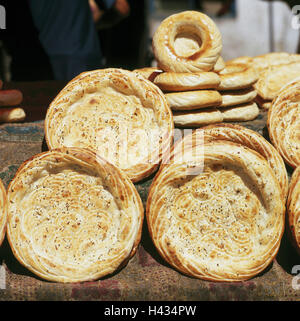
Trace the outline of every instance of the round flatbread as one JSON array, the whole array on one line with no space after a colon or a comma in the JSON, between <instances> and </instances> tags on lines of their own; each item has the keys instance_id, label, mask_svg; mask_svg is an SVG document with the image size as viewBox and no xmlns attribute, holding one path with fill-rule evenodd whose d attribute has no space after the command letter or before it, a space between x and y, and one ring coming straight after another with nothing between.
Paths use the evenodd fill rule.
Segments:
<instances>
[{"instance_id":1,"label":"round flatbread","mask_svg":"<svg viewBox=\"0 0 300 321\"><path fill-rule=\"evenodd\" d=\"M300 71L300 61L292 63L272 66L269 67L262 72L261 73L258 80L254 85L255 89L256 89L259 96L266 100L273 100L277 95L283 86L291 82L295 79L299 77Z\"/></svg>"},{"instance_id":2,"label":"round flatbread","mask_svg":"<svg viewBox=\"0 0 300 321\"><path fill-rule=\"evenodd\" d=\"M6 231L7 215L6 208L7 204L6 199L6 190L1 179L0 180L0 247L4 239Z\"/></svg>"},{"instance_id":3,"label":"round flatbread","mask_svg":"<svg viewBox=\"0 0 300 321\"><path fill-rule=\"evenodd\" d=\"M256 132L243 126L235 124L223 123L221 124L210 125L197 130L194 133L195 138L200 132L206 141L210 141L223 140L229 141L243 145L254 150L260 154L266 159L270 166L273 170L281 188L282 192L282 197L286 199L288 192L288 177L286 168L283 160L281 156L274 146L267 141L263 136Z\"/></svg>"},{"instance_id":4,"label":"round flatbread","mask_svg":"<svg viewBox=\"0 0 300 321\"><path fill-rule=\"evenodd\" d=\"M123 170L135 182L139 181L154 172L159 165L163 152L169 149L172 143L174 125L171 111L164 95L158 87L148 80L134 72L120 69L109 68L83 73L67 84L52 102L47 111L45 122L45 137L49 149L64 147L78 147L89 148Z\"/></svg>"},{"instance_id":5,"label":"round flatbread","mask_svg":"<svg viewBox=\"0 0 300 321\"><path fill-rule=\"evenodd\" d=\"M272 142L275 147L279 152L287 164L293 168L295 168L300 165L300 115L300 80L298 80L289 84L282 89L274 100L268 112L268 118L267 123L269 135Z\"/></svg>"},{"instance_id":6,"label":"round flatbread","mask_svg":"<svg viewBox=\"0 0 300 321\"><path fill-rule=\"evenodd\" d=\"M180 72L188 72L211 71L219 58L222 50L222 38L219 30L213 20L203 13L196 11L185 11L179 13L173 14L162 21L154 33L152 42L154 55L158 63L159 67L165 71Z\"/></svg>"},{"instance_id":7,"label":"round flatbread","mask_svg":"<svg viewBox=\"0 0 300 321\"><path fill-rule=\"evenodd\" d=\"M13 179L9 184L7 194L8 204L7 208L8 212L7 237L13 252L19 262L39 277L47 280L59 282L78 282L94 280L112 273L124 266L134 254L140 241L143 221L143 208L141 200L133 184L123 172L90 150L79 148L64 148L53 150L36 155L21 165Z\"/></svg>"},{"instance_id":8,"label":"round flatbread","mask_svg":"<svg viewBox=\"0 0 300 321\"><path fill-rule=\"evenodd\" d=\"M226 141L216 141L208 143L192 144L185 145L183 155L178 153L182 148L180 140L171 151L170 156L157 173L150 188L147 204L146 214L149 231L154 244L160 254L169 264L183 273L194 277L214 281L239 281L249 279L261 272L270 264L277 254L284 229L284 220L285 208L278 182L273 171L265 159L259 154L253 150L241 145Z\"/></svg>"},{"instance_id":9,"label":"round flatbread","mask_svg":"<svg viewBox=\"0 0 300 321\"><path fill-rule=\"evenodd\" d=\"M300 61L300 54L293 54L285 52L272 52L265 54L256 56L252 58L252 66L256 69L259 74L271 66L282 65Z\"/></svg>"},{"instance_id":10,"label":"round flatbread","mask_svg":"<svg viewBox=\"0 0 300 321\"><path fill-rule=\"evenodd\" d=\"M300 255L300 167L297 167L293 173L290 184L289 193L287 204L287 208L289 228L290 234L292 236L292 240L293 244Z\"/></svg>"}]
</instances>

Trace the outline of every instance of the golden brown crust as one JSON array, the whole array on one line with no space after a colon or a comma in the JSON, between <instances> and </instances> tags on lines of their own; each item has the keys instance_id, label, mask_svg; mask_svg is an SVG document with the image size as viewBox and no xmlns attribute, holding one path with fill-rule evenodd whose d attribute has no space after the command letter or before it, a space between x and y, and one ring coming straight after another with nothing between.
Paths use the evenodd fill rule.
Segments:
<instances>
[{"instance_id":1,"label":"golden brown crust","mask_svg":"<svg viewBox=\"0 0 300 321\"><path fill-rule=\"evenodd\" d=\"M240 144L254 150L260 154L266 159L270 166L273 170L281 188L282 192L282 197L286 199L288 192L288 177L285 165L283 160L281 156L274 146L267 141L263 136L256 132L243 126L237 125L235 124L223 123L221 124L210 125L197 130L194 133L195 137L197 136L197 132L203 132L203 134L205 141L225 140Z\"/></svg>"},{"instance_id":2,"label":"golden brown crust","mask_svg":"<svg viewBox=\"0 0 300 321\"><path fill-rule=\"evenodd\" d=\"M155 32L152 41L154 55L158 63L159 67L165 71L182 72L188 72L209 71L213 69L219 57L222 50L222 40L221 35L215 23L206 15L197 11L186 11L174 14L163 20Z\"/></svg>"},{"instance_id":3,"label":"golden brown crust","mask_svg":"<svg viewBox=\"0 0 300 321\"><path fill-rule=\"evenodd\" d=\"M223 121L229 122L242 121L250 121L255 119L259 114L259 109L256 103L254 102L249 102L251 103L247 103L230 107L219 108L223 117Z\"/></svg>"},{"instance_id":4,"label":"golden brown crust","mask_svg":"<svg viewBox=\"0 0 300 321\"><path fill-rule=\"evenodd\" d=\"M97 279L101 277L112 273L125 264L134 254L140 241L143 221L143 208L141 200L133 184L123 172L90 150L79 148L61 148L38 154L22 164L8 187L7 195L8 203L8 215L7 234L10 245L15 256L21 264L40 277L51 281L62 282L78 282Z\"/></svg>"},{"instance_id":5,"label":"golden brown crust","mask_svg":"<svg viewBox=\"0 0 300 321\"><path fill-rule=\"evenodd\" d=\"M154 243L161 256L170 264L181 272L198 278L215 281L239 281L251 278L261 272L272 262L278 251L284 228L284 219L285 207L280 188L273 171L263 157L253 150L241 145L225 141L216 141L203 144L200 139L200 144L191 142L182 146L181 140L172 148L170 156L160 168L153 181L148 196L146 214L149 232Z\"/></svg>"},{"instance_id":6,"label":"golden brown crust","mask_svg":"<svg viewBox=\"0 0 300 321\"><path fill-rule=\"evenodd\" d=\"M216 108L205 108L198 110L190 111L174 112L173 115L174 122L175 126L180 127L198 127L210 124L213 124L218 123L223 121L223 117L221 112Z\"/></svg>"},{"instance_id":7,"label":"golden brown crust","mask_svg":"<svg viewBox=\"0 0 300 321\"><path fill-rule=\"evenodd\" d=\"M268 67L264 71L260 73L259 79L254 86L257 91L259 96L260 96L265 100L273 100L277 95L283 86L292 81L299 76L300 72L300 61L292 63L272 66Z\"/></svg>"},{"instance_id":8,"label":"golden brown crust","mask_svg":"<svg viewBox=\"0 0 300 321\"><path fill-rule=\"evenodd\" d=\"M292 240L293 244L300 255L300 167L297 167L293 173L292 176L289 189L289 193L287 203L287 207L288 219L290 235L292 236Z\"/></svg>"},{"instance_id":9,"label":"golden brown crust","mask_svg":"<svg viewBox=\"0 0 300 321\"><path fill-rule=\"evenodd\" d=\"M281 90L273 101L268 113L267 125L270 138L274 146L279 152L287 164L293 168L295 168L300 165L300 137L299 133L300 123L299 109L300 103L300 80L290 83Z\"/></svg>"},{"instance_id":10,"label":"golden brown crust","mask_svg":"<svg viewBox=\"0 0 300 321\"><path fill-rule=\"evenodd\" d=\"M0 178L0 247L4 239L6 231L7 216L6 205L7 207L6 196L6 190Z\"/></svg>"},{"instance_id":11,"label":"golden brown crust","mask_svg":"<svg viewBox=\"0 0 300 321\"><path fill-rule=\"evenodd\" d=\"M282 65L300 61L300 55L298 54L293 54L285 52L272 52L265 54L256 56L252 58L252 65L256 70L259 74L261 73L269 67L272 66Z\"/></svg>"},{"instance_id":12,"label":"golden brown crust","mask_svg":"<svg viewBox=\"0 0 300 321\"><path fill-rule=\"evenodd\" d=\"M165 93L165 96L168 102L171 109L175 111L188 110L198 109L217 106L221 105L222 101L222 97L218 91L214 90L196 90L192 91L180 92L169 93Z\"/></svg>"},{"instance_id":13,"label":"golden brown crust","mask_svg":"<svg viewBox=\"0 0 300 321\"><path fill-rule=\"evenodd\" d=\"M245 64L251 66L252 62L253 62L253 58L249 56L239 56L241 57L237 57L233 59L226 61L226 64Z\"/></svg>"},{"instance_id":14,"label":"golden brown crust","mask_svg":"<svg viewBox=\"0 0 300 321\"><path fill-rule=\"evenodd\" d=\"M217 73L223 70L226 66L226 64L223 58L221 57L223 56L220 56L217 61L213 69L213 71Z\"/></svg>"},{"instance_id":15,"label":"golden brown crust","mask_svg":"<svg viewBox=\"0 0 300 321\"><path fill-rule=\"evenodd\" d=\"M126 172L134 183L148 176L155 171L165 150L169 149L172 143L174 126L171 110L163 93L156 85L134 72L120 69L110 68L83 73L68 83L52 102L48 108L45 123L45 136L49 149L65 146L90 148Z\"/></svg>"},{"instance_id":16,"label":"golden brown crust","mask_svg":"<svg viewBox=\"0 0 300 321\"><path fill-rule=\"evenodd\" d=\"M146 67L142 68L134 69L133 72L135 72L149 80L153 82L156 77L163 72L162 70L156 67Z\"/></svg>"},{"instance_id":17,"label":"golden brown crust","mask_svg":"<svg viewBox=\"0 0 300 321\"><path fill-rule=\"evenodd\" d=\"M242 89L250 87L256 83L258 79L258 75L255 70L251 67L245 64L241 64L234 63L236 64L226 64L226 66L219 74L221 78L221 82L217 90L231 90Z\"/></svg>"},{"instance_id":18,"label":"golden brown crust","mask_svg":"<svg viewBox=\"0 0 300 321\"><path fill-rule=\"evenodd\" d=\"M163 72L156 77L153 82L163 91L184 91L204 89L212 89L217 87L220 83L220 78L218 74L213 72L201 72L189 73L167 72Z\"/></svg>"},{"instance_id":19,"label":"golden brown crust","mask_svg":"<svg viewBox=\"0 0 300 321\"><path fill-rule=\"evenodd\" d=\"M249 88L240 90L228 91L223 91L219 93L222 95L222 103L220 107L227 107L252 102L256 98L257 94L256 90L252 87Z\"/></svg>"}]
</instances>

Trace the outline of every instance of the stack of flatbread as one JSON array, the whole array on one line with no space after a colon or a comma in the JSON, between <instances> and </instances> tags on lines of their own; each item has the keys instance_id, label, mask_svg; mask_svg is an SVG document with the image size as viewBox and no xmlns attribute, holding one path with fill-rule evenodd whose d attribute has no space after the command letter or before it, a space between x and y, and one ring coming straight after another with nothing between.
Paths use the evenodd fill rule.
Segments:
<instances>
[{"instance_id":1,"label":"stack of flatbread","mask_svg":"<svg viewBox=\"0 0 300 321\"><path fill-rule=\"evenodd\" d=\"M256 101L261 108L265 109L269 109L272 103L272 101L276 96L280 89L286 84L290 82L300 75L300 54L292 54L284 52L273 52L253 57L246 56L235 58L227 63L243 63L254 68L260 77L253 87L256 89L257 93Z\"/></svg>"},{"instance_id":2,"label":"stack of flatbread","mask_svg":"<svg viewBox=\"0 0 300 321\"><path fill-rule=\"evenodd\" d=\"M258 94L253 86L258 79L255 69L244 63L225 64L221 54L222 44L221 36L215 24L203 14L196 18L199 13L189 12L167 17L156 30L153 39L153 49L157 67L148 67L134 70L154 83L163 91L172 110L175 126L180 127L195 127L222 122L243 121L253 120L259 115L259 109L254 100ZM202 39L202 35L190 26L199 24L206 19L210 27L205 30L207 38L219 39L208 44ZM214 50L210 55L208 60L208 52ZM203 42L197 43L199 37ZM208 67L208 61L211 63Z\"/></svg>"},{"instance_id":3,"label":"stack of flatbread","mask_svg":"<svg viewBox=\"0 0 300 321\"><path fill-rule=\"evenodd\" d=\"M175 72L166 72L154 67L144 68L136 71L141 73L156 84L164 93L173 112L174 121L176 126L188 127L192 127L223 122L246 121L255 119L259 113L259 109L257 105L254 101L257 95L254 85L258 78L254 69L244 64L225 64L221 56L212 71L206 72L183 73Z\"/></svg>"}]
</instances>

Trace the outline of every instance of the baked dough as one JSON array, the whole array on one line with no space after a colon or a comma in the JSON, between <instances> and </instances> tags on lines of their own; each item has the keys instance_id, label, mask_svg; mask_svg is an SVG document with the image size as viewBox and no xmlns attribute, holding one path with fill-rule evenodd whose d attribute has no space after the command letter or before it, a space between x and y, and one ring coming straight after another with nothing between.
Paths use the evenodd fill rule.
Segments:
<instances>
[{"instance_id":1,"label":"baked dough","mask_svg":"<svg viewBox=\"0 0 300 321\"><path fill-rule=\"evenodd\" d=\"M226 64L223 58L221 57L223 56L219 56L219 57L213 69L213 71L217 73L223 70L226 66Z\"/></svg>"},{"instance_id":2,"label":"baked dough","mask_svg":"<svg viewBox=\"0 0 300 321\"><path fill-rule=\"evenodd\" d=\"M226 64L230 64L228 65L235 64L245 64L249 66L251 66L253 61L253 58L249 56L239 56L241 57L237 57L233 59L226 61Z\"/></svg>"},{"instance_id":3,"label":"baked dough","mask_svg":"<svg viewBox=\"0 0 300 321\"><path fill-rule=\"evenodd\" d=\"M285 165L283 160L281 156L274 146L267 141L263 136L256 132L243 126L235 124L225 123L220 124L210 125L197 130L194 133L195 138L200 132L206 141L210 141L223 140L229 141L243 145L254 150L263 156L267 161L274 172L279 184L282 191L282 197L286 199L288 192L288 177Z\"/></svg>"},{"instance_id":4,"label":"baked dough","mask_svg":"<svg viewBox=\"0 0 300 321\"><path fill-rule=\"evenodd\" d=\"M292 81L300 75L300 60L299 62L295 62L287 64L273 66L269 67L261 73L259 79L254 86L257 91L259 96L260 96L265 100L273 100L277 95L281 88L288 83Z\"/></svg>"},{"instance_id":5,"label":"baked dough","mask_svg":"<svg viewBox=\"0 0 300 321\"><path fill-rule=\"evenodd\" d=\"M222 96L222 102L221 107L224 107L233 106L245 103L252 102L256 98L257 94L256 90L252 87L249 88L240 90L219 92Z\"/></svg>"},{"instance_id":6,"label":"baked dough","mask_svg":"<svg viewBox=\"0 0 300 321\"><path fill-rule=\"evenodd\" d=\"M68 83L51 103L47 111L45 122L45 136L49 149L61 147L80 147L89 148L98 153L109 161L123 170L135 182L147 177L158 167L163 152L169 149L172 143L174 126L171 110L163 93L156 85L134 72L120 69L109 68L84 73Z\"/></svg>"},{"instance_id":7,"label":"baked dough","mask_svg":"<svg viewBox=\"0 0 300 321\"><path fill-rule=\"evenodd\" d=\"M6 231L7 216L6 209L6 190L1 179L0 180L0 247L4 239Z\"/></svg>"},{"instance_id":8,"label":"baked dough","mask_svg":"<svg viewBox=\"0 0 300 321\"><path fill-rule=\"evenodd\" d=\"M279 152L287 164L293 168L295 168L300 165L300 148L299 150L300 142L300 80L293 82L286 86L279 92L277 97L273 101L268 113L267 125L270 138L274 146Z\"/></svg>"},{"instance_id":9,"label":"baked dough","mask_svg":"<svg viewBox=\"0 0 300 321\"><path fill-rule=\"evenodd\" d=\"M141 200L133 184L123 172L90 150L79 148L64 148L53 150L36 155L20 166L13 180L9 184L7 193L8 203L8 214L7 235L9 243L15 256L21 264L43 279L58 282L78 282L94 280L112 273L128 262L135 253L140 241L144 214Z\"/></svg>"},{"instance_id":10,"label":"baked dough","mask_svg":"<svg viewBox=\"0 0 300 321\"><path fill-rule=\"evenodd\" d=\"M242 89L250 87L256 83L258 79L258 75L254 69L245 64L240 64L234 63L236 64L227 64L225 68L219 73L221 80L218 90L231 90Z\"/></svg>"},{"instance_id":11,"label":"baked dough","mask_svg":"<svg viewBox=\"0 0 300 321\"><path fill-rule=\"evenodd\" d=\"M192 91L180 92L169 93L165 93L165 96L168 102L171 109L176 111L197 109L209 107L214 107L218 106L222 104L222 96L218 91L214 90L196 90Z\"/></svg>"},{"instance_id":12,"label":"baked dough","mask_svg":"<svg viewBox=\"0 0 300 321\"><path fill-rule=\"evenodd\" d=\"M222 50L222 38L219 30L213 20L203 13L196 11L186 11L174 14L162 21L154 33L152 42L154 55L159 67L165 71L182 72L188 72L209 71L213 70Z\"/></svg>"},{"instance_id":13,"label":"baked dough","mask_svg":"<svg viewBox=\"0 0 300 321\"><path fill-rule=\"evenodd\" d=\"M282 65L300 61L300 55L298 54L293 54L285 52L273 52L265 54L256 56L252 58L252 66L255 68L258 73L260 73L267 69L267 68L271 66Z\"/></svg>"},{"instance_id":14,"label":"baked dough","mask_svg":"<svg viewBox=\"0 0 300 321\"><path fill-rule=\"evenodd\" d=\"M204 72L186 73L164 72L155 77L154 82L162 91L185 91L201 89L212 89L217 87L220 83L220 78L218 74L213 72Z\"/></svg>"},{"instance_id":15,"label":"baked dough","mask_svg":"<svg viewBox=\"0 0 300 321\"><path fill-rule=\"evenodd\" d=\"M272 103L272 100L264 100L263 98L258 95L256 96L254 101L257 103L260 108L267 110L271 107Z\"/></svg>"},{"instance_id":16,"label":"baked dough","mask_svg":"<svg viewBox=\"0 0 300 321\"><path fill-rule=\"evenodd\" d=\"M150 188L147 203L146 215L150 235L159 253L169 264L183 273L194 277L214 281L242 281L253 277L264 270L272 261L275 257L279 248L284 228L284 220L285 208L280 192L280 188L273 171L264 158L253 150L241 145L225 141L216 141L198 145L192 144L185 146L182 161L178 161L176 151L181 149L180 140L171 151L169 161L162 165L156 175Z\"/></svg>"},{"instance_id":17,"label":"baked dough","mask_svg":"<svg viewBox=\"0 0 300 321\"><path fill-rule=\"evenodd\" d=\"M293 173L291 179L288 199L287 204L287 208L289 228L290 235L292 236L291 241L292 239L293 244L300 255L300 167L297 167Z\"/></svg>"},{"instance_id":18,"label":"baked dough","mask_svg":"<svg viewBox=\"0 0 300 321\"><path fill-rule=\"evenodd\" d=\"M222 114L223 118L223 120L227 122L236 121L247 121L254 120L259 114L259 109L256 103L255 102L251 102L249 103L248 103L231 107L229 107L221 108L220 110Z\"/></svg>"},{"instance_id":19,"label":"baked dough","mask_svg":"<svg viewBox=\"0 0 300 321\"><path fill-rule=\"evenodd\" d=\"M149 80L153 82L156 76L163 72L162 70L156 67L146 67L142 68L134 69L133 72L135 72Z\"/></svg>"},{"instance_id":20,"label":"baked dough","mask_svg":"<svg viewBox=\"0 0 300 321\"><path fill-rule=\"evenodd\" d=\"M180 127L199 127L205 125L218 123L223 121L223 117L221 112L218 109L214 108L206 108L204 109L192 111L178 112L174 112L173 115L175 126Z\"/></svg>"}]
</instances>

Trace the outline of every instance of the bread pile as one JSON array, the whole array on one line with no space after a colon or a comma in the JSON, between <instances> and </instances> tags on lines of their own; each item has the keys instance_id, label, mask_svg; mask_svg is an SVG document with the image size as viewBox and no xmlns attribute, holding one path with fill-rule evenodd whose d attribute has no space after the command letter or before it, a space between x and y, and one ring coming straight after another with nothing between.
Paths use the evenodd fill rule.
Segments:
<instances>
[{"instance_id":1,"label":"bread pile","mask_svg":"<svg viewBox=\"0 0 300 321\"><path fill-rule=\"evenodd\" d=\"M257 92L257 96L256 101L261 108L265 109L269 109L273 100L277 95L279 91L282 87L296 78L300 75L300 54L292 54L284 52L272 52L266 54L253 57L246 56L233 59L228 63L244 63L255 69L259 76L258 81L253 85Z\"/></svg>"},{"instance_id":2,"label":"bread pile","mask_svg":"<svg viewBox=\"0 0 300 321\"><path fill-rule=\"evenodd\" d=\"M222 40L220 32L214 22L205 14L195 11L187 11L167 17L158 27L153 37L153 50L158 66L134 70L154 82L164 93L173 112L175 126L181 127L194 127L226 121L242 121L253 120L258 116L259 110L254 100L257 94L253 86L257 79L257 75L252 68L244 64L226 64L221 56L222 46Z\"/></svg>"},{"instance_id":3,"label":"bread pile","mask_svg":"<svg viewBox=\"0 0 300 321\"><path fill-rule=\"evenodd\" d=\"M7 189L7 209L4 205L4 199L0 193L0 210L4 209L4 215L0 215L0 240L3 234L2 223L7 211L7 238L14 254L18 261L35 274L44 279L57 282L79 282L95 280L115 272L125 265L134 255L141 239L144 211L141 199L133 183L148 177L159 165L163 154L171 148L174 125L170 108L161 90L151 82L131 71L111 68L82 73L69 82L53 100L48 108L45 123L45 139L50 150L34 156L22 164Z\"/></svg>"}]
</instances>

